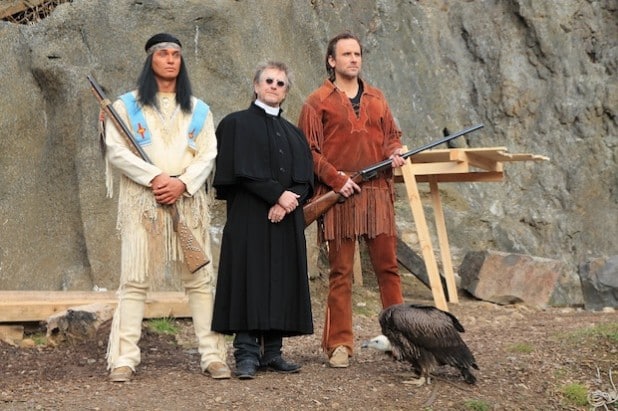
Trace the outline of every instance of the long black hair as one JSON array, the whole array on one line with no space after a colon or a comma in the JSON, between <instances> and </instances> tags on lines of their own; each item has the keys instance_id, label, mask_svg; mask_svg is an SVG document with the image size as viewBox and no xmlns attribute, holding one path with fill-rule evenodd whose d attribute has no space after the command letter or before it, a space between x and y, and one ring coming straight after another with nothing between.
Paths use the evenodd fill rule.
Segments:
<instances>
[{"instance_id":1,"label":"long black hair","mask_svg":"<svg viewBox=\"0 0 618 411\"><path fill-rule=\"evenodd\" d=\"M151 52L147 57L140 75L137 81L138 89L138 99L141 104L157 107L156 95L158 88L152 67L152 62L153 56ZM181 55L181 63L179 73L176 82L176 101L184 112L191 112L192 108L191 103L192 89L188 74L183 57Z\"/></svg>"}]
</instances>

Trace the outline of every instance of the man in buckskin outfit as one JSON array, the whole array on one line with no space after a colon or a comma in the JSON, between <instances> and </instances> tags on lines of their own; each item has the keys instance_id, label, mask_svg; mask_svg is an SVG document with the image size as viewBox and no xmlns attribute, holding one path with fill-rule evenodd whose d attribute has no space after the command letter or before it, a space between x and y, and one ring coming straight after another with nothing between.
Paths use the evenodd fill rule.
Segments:
<instances>
[{"instance_id":1,"label":"man in buckskin outfit","mask_svg":"<svg viewBox=\"0 0 618 411\"><path fill-rule=\"evenodd\" d=\"M332 207L319 222L319 239L327 242L330 267L328 301L322 343L331 367L342 368L349 366L349 358L353 353L352 308L352 284L355 247L359 237L363 237L368 247L373 267L377 277L383 307L403 302L396 253L396 237L394 213L394 189L391 169L359 187L349 176L354 172L390 157L394 168L403 165L401 135L382 92L359 77L362 60L362 47L359 39L351 33L343 33L330 40L327 48L325 64L329 78L308 97L301 110L299 126L305 133L312 151L315 174L318 180L315 198L333 189L348 199Z\"/></svg>"},{"instance_id":2,"label":"man in buckskin outfit","mask_svg":"<svg viewBox=\"0 0 618 411\"><path fill-rule=\"evenodd\" d=\"M203 185L213 170L217 150L213 116L206 104L191 95L191 86L183 58L180 40L170 34L160 33L150 38L145 45L147 56L136 90L123 95L113 106L127 127L134 133L135 139L153 163L146 162L131 151L127 142L108 118L105 127L106 168L108 195L112 196L112 179L110 164L121 172L119 192L117 227L120 231L122 247L119 298L110 333L107 357L111 382L125 382L132 378L141 358L138 343L140 338L147 291L164 285L183 286L188 297L198 344L202 371L217 379L231 378L231 372L225 362L226 347L223 335L211 331L211 325L215 277L211 263L191 274L185 264L179 238L174 231L169 205L176 205L180 218L186 224L211 260L209 229L211 196L207 195Z\"/></svg>"}]
</instances>

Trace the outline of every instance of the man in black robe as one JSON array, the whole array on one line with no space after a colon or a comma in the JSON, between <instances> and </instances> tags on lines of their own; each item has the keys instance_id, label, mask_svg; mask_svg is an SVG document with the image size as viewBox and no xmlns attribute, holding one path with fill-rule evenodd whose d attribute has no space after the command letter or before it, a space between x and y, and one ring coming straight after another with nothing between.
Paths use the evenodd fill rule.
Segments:
<instances>
[{"instance_id":1,"label":"man in black robe","mask_svg":"<svg viewBox=\"0 0 618 411\"><path fill-rule=\"evenodd\" d=\"M290 74L286 65L279 62L268 62L257 67L253 82L255 99L248 109L230 114L221 121L216 131L218 152L214 182L218 198L227 201L227 220L223 233L212 326L213 331L235 335L234 342L236 366L235 375L241 379L253 379L258 368L266 368L281 372L297 372L301 366L282 359L281 353L283 337L314 333L307 273L307 261L302 204L311 197L313 190L313 168L310 150L302 131L282 117L280 105L290 89Z\"/></svg>"}]
</instances>

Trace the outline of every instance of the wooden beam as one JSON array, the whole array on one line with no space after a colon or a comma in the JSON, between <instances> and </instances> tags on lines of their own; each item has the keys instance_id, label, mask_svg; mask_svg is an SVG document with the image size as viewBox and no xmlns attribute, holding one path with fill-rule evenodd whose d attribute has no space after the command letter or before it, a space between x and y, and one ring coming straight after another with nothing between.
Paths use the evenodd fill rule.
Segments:
<instances>
[{"instance_id":1,"label":"wooden beam","mask_svg":"<svg viewBox=\"0 0 618 411\"><path fill-rule=\"evenodd\" d=\"M24 330L24 325L0 325L0 340L12 345L16 345L23 340Z\"/></svg>"},{"instance_id":2,"label":"wooden beam","mask_svg":"<svg viewBox=\"0 0 618 411\"><path fill-rule=\"evenodd\" d=\"M412 163L410 166L417 177L417 181L419 175L431 175L454 174L463 174L471 172L466 162L454 162L442 161L444 162L428 163ZM393 169L393 175L396 177L402 177L403 173L400 167Z\"/></svg>"},{"instance_id":3,"label":"wooden beam","mask_svg":"<svg viewBox=\"0 0 618 411\"><path fill-rule=\"evenodd\" d=\"M415 252L402 240L398 236L397 241L397 259L399 264L400 264L425 285L427 288L431 289L431 287L425 263L421 257ZM443 289L447 287L444 277L440 274L440 278Z\"/></svg>"},{"instance_id":4,"label":"wooden beam","mask_svg":"<svg viewBox=\"0 0 618 411\"><path fill-rule=\"evenodd\" d=\"M464 162L455 162L450 162L421 163L416 164L412 163L411 167L415 175L428 175L445 174L462 173L466 173L470 171L468 163ZM399 168L394 169L399 171L401 174L401 169Z\"/></svg>"},{"instance_id":5,"label":"wooden beam","mask_svg":"<svg viewBox=\"0 0 618 411\"><path fill-rule=\"evenodd\" d=\"M410 157L412 164L431 163L437 162L456 161L458 160L458 155L463 151L459 150L429 150L414 155Z\"/></svg>"},{"instance_id":6,"label":"wooden beam","mask_svg":"<svg viewBox=\"0 0 618 411\"><path fill-rule=\"evenodd\" d=\"M504 152L498 152L502 157L499 161L507 162L507 161L511 162L516 161L549 161L550 159L549 157L541 155L521 153L516 153L512 154Z\"/></svg>"},{"instance_id":7,"label":"wooden beam","mask_svg":"<svg viewBox=\"0 0 618 411\"><path fill-rule=\"evenodd\" d=\"M437 176L430 176L430 189L435 221L438 237L439 245L443 267L444 274L447 283L448 297L449 302L454 303L459 303L451 258L450 249L443 210L440 197L437 181Z\"/></svg>"},{"instance_id":8,"label":"wooden beam","mask_svg":"<svg viewBox=\"0 0 618 411\"><path fill-rule=\"evenodd\" d=\"M505 153L509 150L505 147L491 147L487 148L464 148L442 149L429 150L418 153L410 157L412 164L421 163L426 163L446 161L466 161L465 153L474 153L481 156L495 156L496 153Z\"/></svg>"},{"instance_id":9,"label":"wooden beam","mask_svg":"<svg viewBox=\"0 0 618 411\"><path fill-rule=\"evenodd\" d=\"M459 182L499 182L504 180L504 174L502 171L498 172L492 172L486 171L484 172L456 173L457 174L440 174L435 176L438 183ZM425 183L429 182L431 175L416 175L416 181L420 183Z\"/></svg>"},{"instance_id":10,"label":"wooden beam","mask_svg":"<svg viewBox=\"0 0 618 411\"><path fill-rule=\"evenodd\" d=\"M417 231L421 250L426 267L433 297L434 302L436 307L448 312L448 308L436 262L429 232L414 173L408 157L405 164L401 167L408 197Z\"/></svg>"},{"instance_id":11,"label":"wooden beam","mask_svg":"<svg viewBox=\"0 0 618 411\"><path fill-rule=\"evenodd\" d=\"M468 173L441 174L435 175L437 183L473 182L499 182L504 180L504 172L470 172ZM429 183L431 175L416 175L416 181L419 183ZM403 183L404 181L402 175L395 175L394 177L396 183Z\"/></svg>"},{"instance_id":12,"label":"wooden beam","mask_svg":"<svg viewBox=\"0 0 618 411\"><path fill-rule=\"evenodd\" d=\"M99 302L115 306L117 302L116 292L53 291L0 291L0 322L20 322L43 321L49 317L70 308ZM146 301L145 318L176 317L191 317L187 296L182 292L150 292Z\"/></svg>"},{"instance_id":13,"label":"wooden beam","mask_svg":"<svg viewBox=\"0 0 618 411\"><path fill-rule=\"evenodd\" d=\"M478 153L471 152L467 152L466 155L468 163L473 167L489 171L503 171L503 166L502 162L494 160L494 159L488 156L481 155Z\"/></svg>"},{"instance_id":14,"label":"wooden beam","mask_svg":"<svg viewBox=\"0 0 618 411\"><path fill-rule=\"evenodd\" d=\"M22 12L26 10L40 5L44 3L49 0L5 0L0 5L0 19L3 19L9 16Z\"/></svg>"}]
</instances>

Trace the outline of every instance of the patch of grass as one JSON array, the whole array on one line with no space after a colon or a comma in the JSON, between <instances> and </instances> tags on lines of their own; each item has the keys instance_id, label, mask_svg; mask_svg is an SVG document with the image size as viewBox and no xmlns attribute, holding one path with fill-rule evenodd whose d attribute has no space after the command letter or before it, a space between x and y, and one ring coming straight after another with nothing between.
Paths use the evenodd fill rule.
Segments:
<instances>
[{"instance_id":1,"label":"patch of grass","mask_svg":"<svg viewBox=\"0 0 618 411\"><path fill-rule=\"evenodd\" d=\"M522 342L511 345L508 349L511 352L521 353L524 354L528 354L534 351L534 350L533 346L528 343Z\"/></svg>"},{"instance_id":2,"label":"patch of grass","mask_svg":"<svg viewBox=\"0 0 618 411\"><path fill-rule=\"evenodd\" d=\"M47 339L46 335L41 333L37 333L32 335L31 338L34 342L36 346L42 346L47 345Z\"/></svg>"},{"instance_id":3,"label":"patch of grass","mask_svg":"<svg viewBox=\"0 0 618 411\"><path fill-rule=\"evenodd\" d=\"M610 342L614 343L618 343L618 323L606 323L580 329L573 332L567 335L568 339L573 342L580 342L584 340L599 338L608 340Z\"/></svg>"},{"instance_id":4,"label":"patch of grass","mask_svg":"<svg viewBox=\"0 0 618 411\"><path fill-rule=\"evenodd\" d=\"M588 389L584 385L577 383L572 383L561 387L560 391L569 404L577 406L584 406L588 405L588 398L587 400Z\"/></svg>"},{"instance_id":5,"label":"patch of grass","mask_svg":"<svg viewBox=\"0 0 618 411\"><path fill-rule=\"evenodd\" d=\"M491 409L490 405L485 401L483 400L473 399L471 400L467 400L464 402L464 406L469 410L476 411L487 411Z\"/></svg>"},{"instance_id":6,"label":"patch of grass","mask_svg":"<svg viewBox=\"0 0 618 411\"><path fill-rule=\"evenodd\" d=\"M160 334L176 335L178 333L179 329L178 325L174 321L172 318L156 318L147 320L147 327L154 332Z\"/></svg>"}]
</instances>

